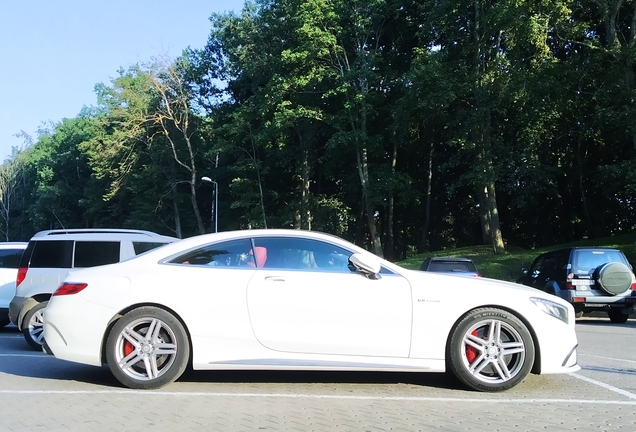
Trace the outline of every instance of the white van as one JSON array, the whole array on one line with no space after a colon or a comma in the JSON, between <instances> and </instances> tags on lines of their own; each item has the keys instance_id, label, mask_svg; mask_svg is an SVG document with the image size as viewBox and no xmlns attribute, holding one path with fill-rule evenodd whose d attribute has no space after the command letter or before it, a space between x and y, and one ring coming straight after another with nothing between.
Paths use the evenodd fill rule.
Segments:
<instances>
[{"instance_id":1,"label":"white van","mask_svg":"<svg viewBox=\"0 0 636 432\"><path fill-rule=\"evenodd\" d=\"M23 253L26 248L28 243L24 242L2 242L0 245L0 327L6 326L10 321L8 315L9 304L15 294L15 289L16 277L20 260Z\"/></svg>"},{"instance_id":2,"label":"white van","mask_svg":"<svg viewBox=\"0 0 636 432\"><path fill-rule=\"evenodd\" d=\"M9 305L9 319L21 330L30 346L37 350L42 350L43 339L42 314L52 294L72 269L99 266L123 261L150 250L178 240L177 238L157 234L149 231L121 229L70 229L68 230L52 230L38 232L29 242L20 261L15 284L15 295Z\"/></svg>"}]
</instances>

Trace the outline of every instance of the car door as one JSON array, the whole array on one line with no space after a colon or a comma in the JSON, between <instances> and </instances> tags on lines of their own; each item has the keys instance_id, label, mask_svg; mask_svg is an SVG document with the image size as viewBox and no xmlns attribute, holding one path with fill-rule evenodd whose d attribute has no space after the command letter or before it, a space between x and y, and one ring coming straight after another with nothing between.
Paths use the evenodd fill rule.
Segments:
<instances>
[{"instance_id":1,"label":"car door","mask_svg":"<svg viewBox=\"0 0 636 432\"><path fill-rule=\"evenodd\" d=\"M298 353L405 357L409 356L412 318L412 299L410 285L406 279L396 274L387 274L375 281L348 267L348 258L352 253L332 243L302 238L282 238L254 238L255 249L262 248L268 252L263 266L256 271L248 286L247 295L248 311L255 336L261 344L273 350Z\"/></svg>"}]
</instances>

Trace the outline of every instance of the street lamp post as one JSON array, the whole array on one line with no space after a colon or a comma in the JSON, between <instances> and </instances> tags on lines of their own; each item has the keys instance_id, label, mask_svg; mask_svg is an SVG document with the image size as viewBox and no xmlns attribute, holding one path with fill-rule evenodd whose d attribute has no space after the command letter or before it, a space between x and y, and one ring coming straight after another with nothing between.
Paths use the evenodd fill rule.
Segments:
<instances>
[{"instance_id":1,"label":"street lamp post","mask_svg":"<svg viewBox=\"0 0 636 432\"><path fill-rule=\"evenodd\" d=\"M218 184L216 181L212 180L208 177L205 176L200 179L203 181L213 183L215 187L214 190L214 198L212 206L211 215L211 222L213 219L216 233L218 232Z\"/></svg>"}]
</instances>

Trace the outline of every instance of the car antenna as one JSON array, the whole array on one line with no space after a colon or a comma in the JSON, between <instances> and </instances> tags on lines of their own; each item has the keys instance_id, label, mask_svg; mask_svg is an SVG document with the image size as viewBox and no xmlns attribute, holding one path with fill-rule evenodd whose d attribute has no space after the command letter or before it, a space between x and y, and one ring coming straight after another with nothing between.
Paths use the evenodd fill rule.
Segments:
<instances>
[{"instance_id":1,"label":"car antenna","mask_svg":"<svg viewBox=\"0 0 636 432\"><path fill-rule=\"evenodd\" d=\"M62 228L66 233L68 233L66 229L63 224L54 211L52 212L55 217Z\"/></svg>"}]
</instances>

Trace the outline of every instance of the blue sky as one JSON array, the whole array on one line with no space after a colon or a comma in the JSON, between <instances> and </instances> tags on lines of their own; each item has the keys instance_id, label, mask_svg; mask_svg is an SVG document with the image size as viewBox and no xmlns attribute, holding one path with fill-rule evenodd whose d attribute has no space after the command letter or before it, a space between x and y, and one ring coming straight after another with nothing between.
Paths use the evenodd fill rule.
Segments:
<instances>
[{"instance_id":1,"label":"blue sky","mask_svg":"<svg viewBox=\"0 0 636 432\"><path fill-rule=\"evenodd\" d=\"M0 162L10 155L12 146L22 147L23 140L14 136L22 130L36 139L38 129L44 123L57 123L63 119L76 117L83 106L96 106L95 84L102 82L108 84L121 67L125 69L136 63L148 62L153 56L165 55L175 59L185 47L201 48L205 45L210 29L209 17L214 12L239 11L243 8L244 0L104 0L100 1L80 0L1 0L0 5Z\"/></svg>"}]
</instances>

